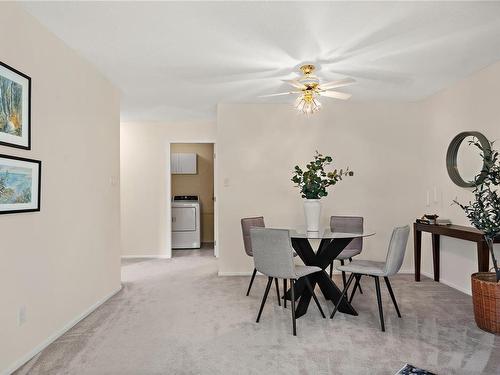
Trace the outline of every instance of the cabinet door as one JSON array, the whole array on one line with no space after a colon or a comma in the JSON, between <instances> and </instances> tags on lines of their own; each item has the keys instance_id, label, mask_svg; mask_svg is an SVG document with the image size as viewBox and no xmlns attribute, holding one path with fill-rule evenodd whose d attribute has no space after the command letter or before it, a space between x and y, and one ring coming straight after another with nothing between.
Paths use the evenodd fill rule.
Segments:
<instances>
[{"instance_id":1,"label":"cabinet door","mask_svg":"<svg viewBox=\"0 0 500 375\"><path fill-rule=\"evenodd\" d=\"M195 153L181 153L183 154L179 154L181 159L180 158L181 162L180 173L185 174L196 174L197 172L197 154Z\"/></svg>"},{"instance_id":2,"label":"cabinet door","mask_svg":"<svg viewBox=\"0 0 500 375\"><path fill-rule=\"evenodd\" d=\"M171 174L197 174L197 153L171 153Z\"/></svg>"},{"instance_id":3,"label":"cabinet door","mask_svg":"<svg viewBox=\"0 0 500 375\"><path fill-rule=\"evenodd\" d=\"M178 174L180 170L179 155L178 153L171 153L171 174Z\"/></svg>"},{"instance_id":4,"label":"cabinet door","mask_svg":"<svg viewBox=\"0 0 500 375\"><path fill-rule=\"evenodd\" d=\"M193 207L172 207L172 231L192 231L196 230L196 209Z\"/></svg>"}]
</instances>

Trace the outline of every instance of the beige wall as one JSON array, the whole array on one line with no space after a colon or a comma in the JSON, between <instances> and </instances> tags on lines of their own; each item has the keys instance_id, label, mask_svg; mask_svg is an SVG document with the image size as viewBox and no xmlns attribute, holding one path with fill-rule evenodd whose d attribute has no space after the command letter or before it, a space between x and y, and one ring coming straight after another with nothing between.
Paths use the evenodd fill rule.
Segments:
<instances>
[{"instance_id":1,"label":"beige wall","mask_svg":"<svg viewBox=\"0 0 500 375\"><path fill-rule=\"evenodd\" d=\"M0 30L1 60L32 77L32 151L26 151L0 146L0 153L43 160L41 212L9 215L0 215L0 306L0 373L8 372L18 366L88 311L120 288L119 229L119 95L112 85L91 66L14 3L0 3ZM27 322L21 326L17 325L18 308L26 306Z\"/></svg>"},{"instance_id":2,"label":"beige wall","mask_svg":"<svg viewBox=\"0 0 500 375\"><path fill-rule=\"evenodd\" d=\"M207 243L214 242L214 203L213 199L214 195L214 147L213 143L176 143L171 145L171 153L197 153L197 174L173 174L171 182L171 196L178 195L198 195L201 203L201 241Z\"/></svg>"},{"instance_id":3,"label":"beige wall","mask_svg":"<svg viewBox=\"0 0 500 375\"><path fill-rule=\"evenodd\" d=\"M332 102L324 107L322 111L309 118L299 115L287 104L280 105L266 104L220 104L218 110L217 137L217 176L219 211L219 271L221 275L248 274L253 268L252 259L244 254L240 225L240 218L247 216L264 215L267 225L274 227L292 227L304 225L303 205L297 189L290 180L292 168L297 164L304 165L312 158L315 150L333 156L336 167L351 167L355 175L332 188L328 197L322 200L323 207L321 222L327 227L330 215L360 215L365 217L366 229L378 233L366 241L362 257L366 259L384 259L391 231L394 226L412 223L421 212L420 208L425 202L422 194L424 169L418 168L425 151L421 146L426 136L420 119L421 109L419 104L387 103ZM412 252L409 246L403 269L412 271Z\"/></svg>"},{"instance_id":4,"label":"beige wall","mask_svg":"<svg viewBox=\"0 0 500 375\"><path fill-rule=\"evenodd\" d=\"M437 94L425 101L425 124L427 131L427 135L423 144L425 151L425 188L432 191L436 188L438 198L436 204L431 198L431 206L427 211L438 212L443 218L449 218L456 224L470 225L463 212L458 206L450 204L457 196L461 202L467 203L473 196L470 190L458 187L449 179L446 169L445 158L448 145L454 136L463 131L473 130L481 132L491 141L500 139L500 108L498 98L500 90L500 62L489 67L474 74L468 78ZM473 272L477 272L477 257L476 244L460 240L442 237L441 242L441 281L470 294L470 276ZM432 262L430 236L423 234L423 270L427 275L432 276ZM496 149L500 144L496 143ZM497 251L500 246L496 245Z\"/></svg>"},{"instance_id":5,"label":"beige wall","mask_svg":"<svg viewBox=\"0 0 500 375\"><path fill-rule=\"evenodd\" d=\"M171 250L170 237L171 225L170 199L171 195L170 168L170 143L215 142L215 122L198 122L174 123L122 123L120 128L121 160L121 201L122 255L127 256L156 256L169 257Z\"/></svg>"}]
</instances>

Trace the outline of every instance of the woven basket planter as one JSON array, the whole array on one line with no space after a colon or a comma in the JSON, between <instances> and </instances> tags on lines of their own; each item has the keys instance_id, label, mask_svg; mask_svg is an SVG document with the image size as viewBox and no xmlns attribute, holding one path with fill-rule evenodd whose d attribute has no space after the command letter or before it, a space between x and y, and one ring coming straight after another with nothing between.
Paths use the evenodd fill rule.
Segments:
<instances>
[{"instance_id":1,"label":"woven basket planter","mask_svg":"<svg viewBox=\"0 0 500 375\"><path fill-rule=\"evenodd\" d=\"M500 283L496 283L495 275L494 273L484 272L479 272L471 275L474 315L476 323L480 329L496 334L500 334Z\"/></svg>"}]
</instances>

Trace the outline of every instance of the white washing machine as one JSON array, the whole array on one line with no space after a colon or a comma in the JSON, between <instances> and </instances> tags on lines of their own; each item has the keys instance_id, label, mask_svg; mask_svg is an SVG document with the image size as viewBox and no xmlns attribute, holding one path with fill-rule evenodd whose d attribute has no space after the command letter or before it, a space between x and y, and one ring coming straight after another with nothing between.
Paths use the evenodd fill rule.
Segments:
<instances>
[{"instance_id":1,"label":"white washing machine","mask_svg":"<svg viewBox=\"0 0 500 375\"><path fill-rule=\"evenodd\" d=\"M187 249L200 248L201 244L200 218L201 214L201 208L198 196L174 196L172 199L171 209L172 217L172 249Z\"/></svg>"}]
</instances>

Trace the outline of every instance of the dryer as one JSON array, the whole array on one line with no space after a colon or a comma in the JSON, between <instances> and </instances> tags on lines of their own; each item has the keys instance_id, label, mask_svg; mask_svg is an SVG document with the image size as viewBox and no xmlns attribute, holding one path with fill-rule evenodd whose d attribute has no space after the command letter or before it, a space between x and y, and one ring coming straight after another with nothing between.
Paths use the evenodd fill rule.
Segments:
<instances>
[{"instance_id":1,"label":"dryer","mask_svg":"<svg viewBox=\"0 0 500 375\"><path fill-rule=\"evenodd\" d=\"M171 209L172 217L172 249L184 249L201 248L201 235L200 226L201 206L198 196L174 196L172 199Z\"/></svg>"}]
</instances>

